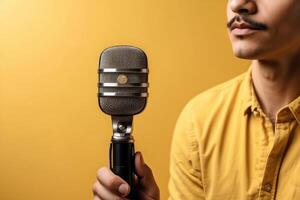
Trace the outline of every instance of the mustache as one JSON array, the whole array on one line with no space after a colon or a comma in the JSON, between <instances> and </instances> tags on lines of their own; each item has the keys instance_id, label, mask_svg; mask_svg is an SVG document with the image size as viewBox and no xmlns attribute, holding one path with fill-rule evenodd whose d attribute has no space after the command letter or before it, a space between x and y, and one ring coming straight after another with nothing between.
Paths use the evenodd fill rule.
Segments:
<instances>
[{"instance_id":1,"label":"mustache","mask_svg":"<svg viewBox=\"0 0 300 200\"><path fill-rule=\"evenodd\" d=\"M235 21L241 22L239 21L244 21L254 28L254 29L261 30L267 30L268 28L269 27L265 24L258 22L255 21L245 16L237 15L231 19L227 24L227 28L231 29L232 26Z\"/></svg>"}]
</instances>

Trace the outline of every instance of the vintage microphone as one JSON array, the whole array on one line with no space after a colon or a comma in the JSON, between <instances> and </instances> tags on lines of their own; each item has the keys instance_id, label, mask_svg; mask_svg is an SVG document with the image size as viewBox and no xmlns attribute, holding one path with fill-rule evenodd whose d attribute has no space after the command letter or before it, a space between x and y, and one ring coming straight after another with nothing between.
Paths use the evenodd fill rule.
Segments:
<instances>
[{"instance_id":1,"label":"vintage microphone","mask_svg":"<svg viewBox=\"0 0 300 200\"><path fill-rule=\"evenodd\" d=\"M140 113L145 108L148 95L147 89L148 87L148 71L146 54L140 49L132 46L114 46L104 50L101 54L99 64L98 100L101 110L106 114L111 115L113 134L111 141L109 155L111 170L117 175L123 178L130 186L130 194L126 197L132 200L137 199L134 184L134 177L135 173L134 164L134 156L135 152L134 147L134 140L132 134L132 127L133 115Z\"/></svg>"}]
</instances>

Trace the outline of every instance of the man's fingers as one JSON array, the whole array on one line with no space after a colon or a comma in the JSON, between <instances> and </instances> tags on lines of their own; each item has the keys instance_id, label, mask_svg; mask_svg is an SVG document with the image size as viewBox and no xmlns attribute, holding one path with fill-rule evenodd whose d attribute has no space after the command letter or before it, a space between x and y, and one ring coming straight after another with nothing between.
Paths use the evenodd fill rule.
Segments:
<instances>
[{"instance_id":1,"label":"man's fingers","mask_svg":"<svg viewBox=\"0 0 300 200\"><path fill-rule=\"evenodd\" d=\"M135 161L135 168L138 178L139 176L140 181L145 180L147 180L147 183L149 183L149 181L153 182L154 180L153 174L151 168L145 163L143 158L141 152L136 152Z\"/></svg>"},{"instance_id":2,"label":"man's fingers","mask_svg":"<svg viewBox=\"0 0 300 200\"><path fill-rule=\"evenodd\" d=\"M93 188L94 196L94 200L113 200L124 199L130 192L130 188L128 184L120 177L114 174L110 169L106 167L101 167L97 173L97 177L98 181L94 184ZM135 185L137 190L135 191L138 193L139 199L148 200L156 200L160 199L160 194L159 189L156 183L151 169L144 161L140 152L137 152L135 155L134 165L135 163L135 172L136 174L134 178Z\"/></svg>"},{"instance_id":3,"label":"man's fingers","mask_svg":"<svg viewBox=\"0 0 300 200\"><path fill-rule=\"evenodd\" d=\"M93 199L94 200L101 200L96 194Z\"/></svg>"},{"instance_id":4,"label":"man's fingers","mask_svg":"<svg viewBox=\"0 0 300 200\"><path fill-rule=\"evenodd\" d=\"M122 197L115 194L110 191L98 182L96 182L93 187L94 199L95 200L120 200L124 199Z\"/></svg>"},{"instance_id":5,"label":"man's fingers","mask_svg":"<svg viewBox=\"0 0 300 200\"><path fill-rule=\"evenodd\" d=\"M159 189L155 181L151 168L144 162L141 152L137 152L135 158L135 169L138 176L140 186L142 189L147 195L152 196L156 194L159 194Z\"/></svg>"},{"instance_id":6,"label":"man's fingers","mask_svg":"<svg viewBox=\"0 0 300 200\"><path fill-rule=\"evenodd\" d=\"M101 167L97 173L97 178L101 185L108 190L109 190L113 193L118 194L116 195L126 196L128 193L129 195L130 188L128 184L121 178L113 173L111 170L106 167Z\"/></svg>"}]
</instances>

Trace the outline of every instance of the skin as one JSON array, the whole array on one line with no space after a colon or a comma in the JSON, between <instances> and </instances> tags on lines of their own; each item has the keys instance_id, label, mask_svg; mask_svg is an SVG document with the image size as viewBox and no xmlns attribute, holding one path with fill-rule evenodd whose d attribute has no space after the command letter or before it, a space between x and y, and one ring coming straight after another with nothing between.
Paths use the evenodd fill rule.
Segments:
<instances>
[{"instance_id":1,"label":"skin","mask_svg":"<svg viewBox=\"0 0 300 200\"><path fill-rule=\"evenodd\" d=\"M229 37L231 42L234 55L239 58L252 60L252 74L253 82L256 94L263 110L270 120L275 124L276 114L279 110L300 95L300 6L300 1L296 0L273 1L267 0L230 0L227 5L227 16L230 21L235 15L247 16L254 21L266 24L268 26L267 30L257 31L253 34L242 37L235 36L228 28Z\"/></svg>"},{"instance_id":2,"label":"skin","mask_svg":"<svg viewBox=\"0 0 300 200\"><path fill-rule=\"evenodd\" d=\"M229 37L234 55L239 58L252 60L252 76L254 88L259 101L264 112L274 125L275 124L276 114L280 109L289 103L300 95L300 0L228 0L227 7L227 15L228 21L237 16L245 17L250 20L256 22L266 25L267 29L254 31L250 34L242 36L233 33L229 27L228 31ZM97 180L93 186L94 200L106 200L123 199L128 194L130 189L127 183L119 177L115 175L106 167L101 167L97 173ZM143 162L141 153L137 152L135 156L135 165L137 174L141 179L135 183L139 189L139 199L144 200L159 200L159 190L149 166ZM240 24L243 20L234 22Z\"/></svg>"},{"instance_id":3,"label":"skin","mask_svg":"<svg viewBox=\"0 0 300 200\"><path fill-rule=\"evenodd\" d=\"M125 197L129 194L130 190L129 185L122 179L114 174L108 167L103 167L98 170L97 175L97 181L94 183L93 188L94 200L117 200L126 199ZM139 178L139 180L136 176L135 184L138 189L138 199L145 200L160 200L160 192L153 175L151 168L145 163L143 158L141 152L137 152L135 155L135 164L136 172Z\"/></svg>"}]
</instances>

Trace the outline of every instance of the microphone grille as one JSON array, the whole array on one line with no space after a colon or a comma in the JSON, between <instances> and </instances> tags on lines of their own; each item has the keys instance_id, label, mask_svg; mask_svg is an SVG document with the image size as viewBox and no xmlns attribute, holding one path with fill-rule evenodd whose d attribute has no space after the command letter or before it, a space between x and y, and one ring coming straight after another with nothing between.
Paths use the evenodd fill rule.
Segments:
<instances>
[{"instance_id":1,"label":"microphone grille","mask_svg":"<svg viewBox=\"0 0 300 200\"><path fill-rule=\"evenodd\" d=\"M101 110L110 115L132 115L137 114L145 108L148 94L147 92L148 84L148 71L146 54L140 49L132 46L116 46L105 49L101 54L99 64L98 99Z\"/></svg>"}]
</instances>

